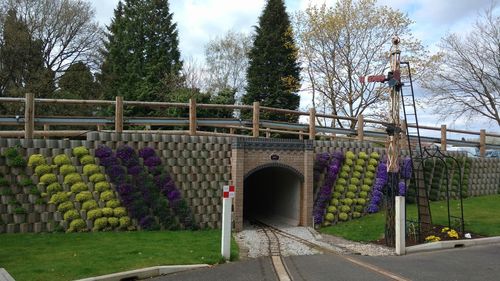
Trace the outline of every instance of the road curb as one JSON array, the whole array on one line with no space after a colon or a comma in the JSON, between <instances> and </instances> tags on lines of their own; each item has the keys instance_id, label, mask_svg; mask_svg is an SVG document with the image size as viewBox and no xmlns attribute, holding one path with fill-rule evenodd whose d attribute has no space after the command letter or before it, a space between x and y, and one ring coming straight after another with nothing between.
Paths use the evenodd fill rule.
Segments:
<instances>
[{"instance_id":1,"label":"road curb","mask_svg":"<svg viewBox=\"0 0 500 281\"><path fill-rule=\"evenodd\" d=\"M196 264L194 265L184 265L162 266L158 266L128 271L99 276L95 277L91 277L77 280L75 281L118 281L126 278L129 279L142 279L154 277L162 275L174 273L189 270L211 266L207 264Z\"/></svg>"},{"instance_id":2,"label":"road curb","mask_svg":"<svg viewBox=\"0 0 500 281\"><path fill-rule=\"evenodd\" d=\"M0 281L15 281L15 280L4 268L0 268Z\"/></svg>"},{"instance_id":3,"label":"road curb","mask_svg":"<svg viewBox=\"0 0 500 281\"><path fill-rule=\"evenodd\" d=\"M423 244L412 246L406 248L406 254L421 252L430 251L449 249L464 247L491 244L496 243L500 243L500 235L495 237L491 237L474 239L467 239L451 241L445 241L435 242Z\"/></svg>"}]
</instances>

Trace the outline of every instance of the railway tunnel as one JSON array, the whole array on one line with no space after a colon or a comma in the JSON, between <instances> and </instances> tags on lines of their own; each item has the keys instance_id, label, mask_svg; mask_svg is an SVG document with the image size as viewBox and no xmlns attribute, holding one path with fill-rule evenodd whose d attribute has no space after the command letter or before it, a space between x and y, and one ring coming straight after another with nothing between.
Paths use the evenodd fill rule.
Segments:
<instances>
[{"instance_id":1,"label":"railway tunnel","mask_svg":"<svg viewBox=\"0 0 500 281\"><path fill-rule=\"evenodd\" d=\"M286 225L297 226L300 222L300 214L301 208L300 203L301 189L303 185L303 180L300 174L289 167L275 166L258 168L251 172L245 177L244 184L243 217L246 220L252 220L256 219L260 220L288 224Z\"/></svg>"}]
</instances>

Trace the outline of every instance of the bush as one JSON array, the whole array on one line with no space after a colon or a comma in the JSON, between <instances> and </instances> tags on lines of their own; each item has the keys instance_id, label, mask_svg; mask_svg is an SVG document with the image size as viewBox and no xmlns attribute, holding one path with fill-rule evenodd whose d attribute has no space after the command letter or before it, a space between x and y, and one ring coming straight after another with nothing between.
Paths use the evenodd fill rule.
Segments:
<instances>
[{"instance_id":1,"label":"bush","mask_svg":"<svg viewBox=\"0 0 500 281\"><path fill-rule=\"evenodd\" d=\"M352 177L358 179L362 178L361 177L361 173L358 171L354 171Z\"/></svg>"},{"instance_id":2,"label":"bush","mask_svg":"<svg viewBox=\"0 0 500 281\"><path fill-rule=\"evenodd\" d=\"M124 229L128 227L129 225L130 227L131 222L130 218L127 216L123 217L120 217L119 220L119 224L120 228Z\"/></svg>"},{"instance_id":3,"label":"bush","mask_svg":"<svg viewBox=\"0 0 500 281\"><path fill-rule=\"evenodd\" d=\"M106 207L101 209L102 211L103 216L108 217L109 217L113 216L114 212L112 208Z\"/></svg>"},{"instance_id":4,"label":"bush","mask_svg":"<svg viewBox=\"0 0 500 281\"><path fill-rule=\"evenodd\" d=\"M73 219L75 220L71 221L69 228L67 232L78 232L86 230L86 224L84 220L82 219Z\"/></svg>"},{"instance_id":5,"label":"bush","mask_svg":"<svg viewBox=\"0 0 500 281\"><path fill-rule=\"evenodd\" d=\"M46 161L42 154L34 154L29 157L28 164L29 167L36 167L43 164L46 164Z\"/></svg>"},{"instance_id":6,"label":"bush","mask_svg":"<svg viewBox=\"0 0 500 281\"><path fill-rule=\"evenodd\" d=\"M355 154L351 151L347 151L345 155L346 159L355 159Z\"/></svg>"},{"instance_id":7,"label":"bush","mask_svg":"<svg viewBox=\"0 0 500 281\"><path fill-rule=\"evenodd\" d=\"M83 146L78 147L74 148L72 152L75 157L80 158L86 155L89 155L89 152L87 148Z\"/></svg>"},{"instance_id":8,"label":"bush","mask_svg":"<svg viewBox=\"0 0 500 281\"><path fill-rule=\"evenodd\" d=\"M362 190L359 194L359 197L362 198L367 198L367 192L363 191Z\"/></svg>"},{"instance_id":9,"label":"bush","mask_svg":"<svg viewBox=\"0 0 500 281\"><path fill-rule=\"evenodd\" d=\"M73 202L69 201L64 201L66 202L62 202L57 208L58 211L62 213L64 213L70 210L74 209L74 205Z\"/></svg>"},{"instance_id":10,"label":"bush","mask_svg":"<svg viewBox=\"0 0 500 281\"><path fill-rule=\"evenodd\" d=\"M339 214L339 219L343 221L347 221L348 219L348 214L347 214L343 212Z\"/></svg>"},{"instance_id":11,"label":"bush","mask_svg":"<svg viewBox=\"0 0 500 281\"><path fill-rule=\"evenodd\" d=\"M364 207L360 205L356 205L355 207L354 205L354 211L359 212L363 212Z\"/></svg>"},{"instance_id":12,"label":"bush","mask_svg":"<svg viewBox=\"0 0 500 281\"><path fill-rule=\"evenodd\" d=\"M339 200L337 199L332 199L330 202L331 205L336 206L339 204Z\"/></svg>"},{"instance_id":13,"label":"bush","mask_svg":"<svg viewBox=\"0 0 500 281\"><path fill-rule=\"evenodd\" d=\"M356 192L357 190L357 186L352 184L351 183L348 187L348 191L352 192Z\"/></svg>"},{"instance_id":14,"label":"bush","mask_svg":"<svg viewBox=\"0 0 500 281\"><path fill-rule=\"evenodd\" d=\"M76 210L72 209L73 210L69 210L64 213L64 220L70 221L75 219L80 218L80 214Z\"/></svg>"},{"instance_id":15,"label":"bush","mask_svg":"<svg viewBox=\"0 0 500 281\"><path fill-rule=\"evenodd\" d=\"M359 165L355 165L354 168L354 170L359 172L363 172L364 170L363 166Z\"/></svg>"},{"instance_id":16,"label":"bush","mask_svg":"<svg viewBox=\"0 0 500 281\"><path fill-rule=\"evenodd\" d=\"M92 209L87 212L87 219L90 220L94 220L98 218L102 217L102 210L100 209Z\"/></svg>"},{"instance_id":17,"label":"bush","mask_svg":"<svg viewBox=\"0 0 500 281\"><path fill-rule=\"evenodd\" d=\"M375 166L370 164L370 165L367 166L367 171L374 172L375 172L376 169Z\"/></svg>"},{"instance_id":18,"label":"bush","mask_svg":"<svg viewBox=\"0 0 500 281\"><path fill-rule=\"evenodd\" d=\"M346 159L345 160L345 164L343 165L352 166L354 164L353 160L348 158Z\"/></svg>"},{"instance_id":19,"label":"bush","mask_svg":"<svg viewBox=\"0 0 500 281\"><path fill-rule=\"evenodd\" d=\"M360 159L364 159L365 160L369 158L369 157L365 152L361 152L358 154L358 158Z\"/></svg>"},{"instance_id":20,"label":"bush","mask_svg":"<svg viewBox=\"0 0 500 281\"><path fill-rule=\"evenodd\" d=\"M50 165L44 164L40 164L42 165L38 165L35 169L35 174L39 176L41 176L45 174L53 172L52 171L52 167Z\"/></svg>"},{"instance_id":21,"label":"bush","mask_svg":"<svg viewBox=\"0 0 500 281\"><path fill-rule=\"evenodd\" d=\"M339 176L339 178L348 179L349 177L349 173L344 171L342 171Z\"/></svg>"},{"instance_id":22,"label":"bush","mask_svg":"<svg viewBox=\"0 0 500 281\"><path fill-rule=\"evenodd\" d=\"M373 179L374 177L374 173L370 171L367 171L365 174L365 178L368 178Z\"/></svg>"},{"instance_id":23,"label":"bush","mask_svg":"<svg viewBox=\"0 0 500 281\"><path fill-rule=\"evenodd\" d=\"M76 195L76 201L81 202L87 201L92 199L93 197L91 192L89 191L82 191Z\"/></svg>"},{"instance_id":24,"label":"bush","mask_svg":"<svg viewBox=\"0 0 500 281\"><path fill-rule=\"evenodd\" d=\"M327 210L329 213L336 213L337 209L335 206L329 206Z\"/></svg>"},{"instance_id":25,"label":"bush","mask_svg":"<svg viewBox=\"0 0 500 281\"><path fill-rule=\"evenodd\" d=\"M127 212L125 208L123 207L118 207L113 209L113 215L116 217L123 217L127 215Z\"/></svg>"},{"instance_id":26,"label":"bush","mask_svg":"<svg viewBox=\"0 0 500 281\"><path fill-rule=\"evenodd\" d=\"M365 164L365 160L361 159L357 159L356 161L356 165L359 165L364 166Z\"/></svg>"},{"instance_id":27,"label":"bush","mask_svg":"<svg viewBox=\"0 0 500 281\"><path fill-rule=\"evenodd\" d=\"M350 183L353 185L358 185L360 182L359 178L357 178L353 177L352 179L351 177Z\"/></svg>"},{"instance_id":28,"label":"bush","mask_svg":"<svg viewBox=\"0 0 500 281\"><path fill-rule=\"evenodd\" d=\"M327 213L325 216L325 220L332 222L333 221L335 217L334 214L330 213Z\"/></svg>"},{"instance_id":29,"label":"bush","mask_svg":"<svg viewBox=\"0 0 500 281\"><path fill-rule=\"evenodd\" d=\"M59 173L64 176L65 176L71 173L75 173L76 171L76 167L73 166L68 164L63 164L65 165L60 166Z\"/></svg>"},{"instance_id":30,"label":"bush","mask_svg":"<svg viewBox=\"0 0 500 281\"><path fill-rule=\"evenodd\" d=\"M93 183L97 183L106 181L106 178L104 174L100 173L96 173L94 174L89 177L89 181Z\"/></svg>"},{"instance_id":31,"label":"bush","mask_svg":"<svg viewBox=\"0 0 500 281\"><path fill-rule=\"evenodd\" d=\"M89 176L93 175L94 174L100 173L100 169L98 165L92 164L88 164L83 167L83 174Z\"/></svg>"},{"instance_id":32,"label":"bush","mask_svg":"<svg viewBox=\"0 0 500 281\"><path fill-rule=\"evenodd\" d=\"M119 206L121 205L119 200L115 199L112 199L106 202L106 207L113 208L121 207Z\"/></svg>"},{"instance_id":33,"label":"bush","mask_svg":"<svg viewBox=\"0 0 500 281\"><path fill-rule=\"evenodd\" d=\"M98 207L98 205L96 201L94 200L89 200L84 202L83 202L82 206L82 210L88 211L99 208Z\"/></svg>"},{"instance_id":34,"label":"bush","mask_svg":"<svg viewBox=\"0 0 500 281\"><path fill-rule=\"evenodd\" d=\"M102 192L110 189L111 187L109 183L105 181L102 181L95 184L95 190L98 192Z\"/></svg>"},{"instance_id":35,"label":"bush","mask_svg":"<svg viewBox=\"0 0 500 281\"><path fill-rule=\"evenodd\" d=\"M115 198L115 195L113 191L109 190L107 191L103 191L100 195L100 199L103 201L108 201Z\"/></svg>"},{"instance_id":36,"label":"bush","mask_svg":"<svg viewBox=\"0 0 500 281\"><path fill-rule=\"evenodd\" d=\"M348 198L352 198L351 199L356 197L356 196L354 192L350 192L350 191L346 193L346 197Z\"/></svg>"},{"instance_id":37,"label":"bush","mask_svg":"<svg viewBox=\"0 0 500 281\"><path fill-rule=\"evenodd\" d=\"M71 186L72 185L79 182L82 182L82 178L81 178L80 174L76 173L70 173L64 177L64 183Z\"/></svg>"},{"instance_id":38,"label":"bush","mask_svg":"<svg viewBox=\"0 0 500 281\"><path fill-rule=\"evenodd\" d=\"M346 213L350 212L351 208L349 206L345 205L341 205L339 209L341 210L339 211Z\"/></svg>"},{"instance_id":39,"label":"bush","mask_svg":"<svg viewBox=\"0 0 500 281\"><path fill-rule=\"evenodd\" d=\"M113 217L109 217L108 219L108 223L112 228L113 226L113 228L118 226L119 224L119 218Z\"/></svg>"},{"instance_id":40,"label":"bush","mask_svg":"<svg viewBox=\"0 0 500 281\"><path fill-rule=\"evenodd\" d=\"M345 187L341 185L336 185L334 189L336 191L342 193L345 191Z\"/></svg>"},{"instance_id":41,"label":"bush","mask_svg":"<svg viewBox=\"0 0 500 281\"><path fill-rule=\"evenodd\" d=\"M52 196L49 202L49 203L56 204L56 205L67 201L69 200L69 194L66 192L59 192L53 195Z\"/></svg>"},{"instance_id":42,"label":"bush","mask_svg":"<svg viewBox=\"0 0 500 281\"><path fill-rule=\"evenodd\" d=\"M370 186L373 184L373 180L368 178L365 178L363 181L364 184Z\"/></svg>"},{"instance_id":43,"label":"bush","mask_svg":"<svg viewBox=\"0 0 500 281\"><path fill-rule=\"evenodd\" d=\"M85 155L80 158L80 164L86 166L84 165L91 164L95 164L95 158L93 156L89 155Z\"/></svg>"},{"instance_id":44,"label":"bush","mask_svg":"<svg viewBox=\"0 0 500 281\"><path fill-rule=\"evenodd\" d=\"M379 160L380 156L377 152L373 152L370 154L370 158L377 160Z\"/></svg>"},{"instance_id":45,"label":"bush","mask_svg":"<svg viewBox=\"0 0 500 281\"><path fill-rule=\"evenodd\" d=\"M6 179L2 177L0 177L0 186L4 186L5 187L10 185L10 182Z\"/></svg>"},{"instance_id":46,"label":"bush","mask_svg":"<svg viewBox=\"0 0 500 281\"><path fill-rule=\"evenodd\" d=\"M368 163L368 165L377 166L378 164L378 160L371 158Z\"/></svg>"},{"instance_id":47,"label":"bush","mask_svg":"<svg viewBox=\"0 0 500 281\"><path fill-rule=\"evenodd\" d=\"M49 184L47 187L47 192L50 193L58 192L63 190L62 186L57 182L56 182Z\"/></svg>"},{"instance_id":48,"label":"bush","mask_svg":"<svg viewBox=\"0 0 500 281\"><path fill-rule=\"evenodd\" d=\"M26 167L26 161L22 156L18 156L14 158L9 160L9 162L8 162L11 167L19 168L23 168Z\"/></svg>"},{"instance_id":49,"label":"bush","mask_svg":"<svg viewBox=\"0 0 500 281\"><path fill-rule=\"evenodd\" d=\"M343 204L348 205L346 206L351 206L354 202L354 200L350 198L346 198L344 199L343 200Z\"/></svg>"},{"instance_id":50,"label":"bush","mask_svg":"<svg viewBox=\"0 0 500 281\"><path fill-rule=\"evenodd\" d=\"M332 197L332 198L336 198L337 199L341 197L341 193L337 192L333 192Z\"/></svg>"},{"instance_id":51,"label":"bush","mask_svg":"<svg viewBox=\"0 0 500 281\"><path fill-rule=\"evenodd\" d=\"M350 173L351 169L351 167L347 165L342 165L341 172L343 172Z\"/></svg>"},{"instance_id":52,"label":"bush","mask_svg":"<svg viewBox=\"0 0 500 281\"><path fill-rule=\"evenodd\" d=\"M88 190L88 186L83 182L79 182L74 184L71 186L71 192L76 193L77 193Z\"/></svg>"},{"instance_id":53,"label":"bush","mask_svg":"<svg viewBox=\"0 0 500 281\"><path fill-rule=\"evenodd\" d=\"M53 183L57 182L57 176L55 174L51 173L47 173L40 177L40 178L39 182L45 185L49 185Z\"/></svg>"},{"instance_id":54,"label":"bush","mask_svg":"<svg viewBox=\"0 0 500 281\"><path fill-rule=\"evenodd\" d=\"M337 180L337 184L340 185L346 185L347 181L343 178L341 178Z\"/></svg>"},{"instance_id":55,"label":"bush","mask_svg":"<svg viewBox=\"0 0 500 281\"><path fill-rule=\"evenodd\" d=\"M365 205L366 203L366 199L362 198L358 198L357 200L357 204L361 205Z\"/></svg>"},{"instance_id":56,"label":"bush","mask_svg":"<svg viewBox=\"0 0 500 281\"><path fill-rule=\"evenodd\" d=\"M97 231L102 230L106 228L108 224L108 218L104 217L100 217L102 218L97 218L94 222L94 224L93 231Z\"/></svg>"},{"instance_id":57,"label":"bush","mask_svg":"<svg viewBox=\"0 0 500 281\"><path fill-rule=\"evenodd\" d=\"M55 156L53 160L54 164L58 166L66 165L70 165L71 163L71 161L69 157L65 154L61 154L56 156Z\"/></svg>"},{"instance_id":58,"label":"bush","mask_svg":"<svg viewBox=\"0 0 500 281\"><path fill-rule=\"evenodd\" d=\"M353 212L352 216L354 217L352 218L357 218L361 217L361 214L358 212Z\"/></svg>"},{"instance_id":59,"label":"bush","mask_svg":"<svg viewBox=\"0 0 500 281\"><path fill-rule=\"evenodd\" d=\"M23 178L19 181L19 185L23 187L26 187L33 186L33 181L29 178ZM0 186L2 186L2 185L0 182ZM0 180L1 181L1 178Z\"/></svg>"},{"instance_id":60,"label":"bush","mask_svg":"<svg viewBox=\"0 0 500 281\"><path fill-rule=\"evenodd\" d=\"M18 152L17 148L13 147L10 147L5 150L3 155L8 159L13 159L19 156L19 152Z\"/></svg>"}]
</instances>

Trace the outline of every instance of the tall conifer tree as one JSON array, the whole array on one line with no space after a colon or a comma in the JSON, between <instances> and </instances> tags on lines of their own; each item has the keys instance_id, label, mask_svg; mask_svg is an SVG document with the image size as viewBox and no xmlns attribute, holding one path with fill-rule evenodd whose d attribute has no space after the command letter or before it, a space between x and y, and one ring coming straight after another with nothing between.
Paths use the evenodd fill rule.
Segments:
<instances>
[{"instance_id":1,"label":"tall conifer tree","mask_svg":"<svg viewBox=\"0 0 500 281\"><path fill-rule=\"evenodd\" d=\"M178 38L177 27L172 18L173 14L169 10L168 0L125 0L124 4L120 1L115 11L113 20L108 29L108 34L104 52L104 62L102 66L102 73L100 78L105 96L111 99L120 94L127 100L134 100L155 101L168 100L168 93L164 93L164 80L168 77L179 77L182 64L178 47Z\"/></svg>"},{"instance_id":2,"label":"tall conifer tree","mask_svg":"<svg viewBox=\"0 0 500 281\"><path fill-rule=\"evenodd\" d=\"M301 99L297 93L300 88L300 68L297 61L298 55L298 50L295 45L290 21L283 0L268 0L263 12L259 19L259 23L256 29L253 46L249 54L249 67L247 71L247 92L243 97L243 103L250 104L257 100L264 106L269 106L297 110ZM265 119L294 122L297 122L297 117L280 114L265 113L260 117Z\"/></svg>"}]
</instances>

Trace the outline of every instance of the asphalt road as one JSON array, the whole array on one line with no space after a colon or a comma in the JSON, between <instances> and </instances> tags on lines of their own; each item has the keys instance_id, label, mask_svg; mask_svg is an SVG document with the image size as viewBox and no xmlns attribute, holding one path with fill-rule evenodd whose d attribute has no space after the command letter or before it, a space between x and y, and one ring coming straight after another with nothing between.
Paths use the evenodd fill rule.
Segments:
<instances>
[{"instance_id":1,"label":"asphalt road","mask_svg":"<svg viewBox=\"0 0 500 281\"><path fill-rule=\"evenodd\" d=\"M330 255L294 256L285 259L288 268L292 275L294 281L351 280L361 281L366 280L374 281L381 280L395 280L388 275L393 274L403 280L430 280L434 281L463 280L500 281L500 244L491 244L493 245L478 246L448 250L412 254L404 256L375 257L359 256L345 256L355 262L347 260L344 256ZM210 268L206 268L173 274L152 279L157 281L180 280L228 281L265 280L272 281L277 280L269 258L260 258L218 265Z\"/></svg>"}]
</instances>

